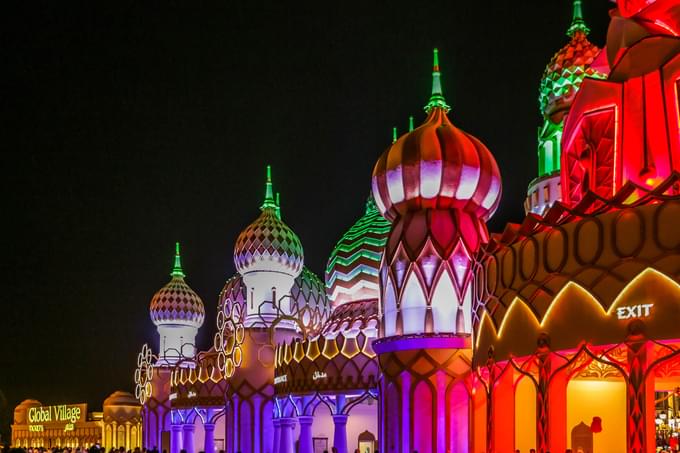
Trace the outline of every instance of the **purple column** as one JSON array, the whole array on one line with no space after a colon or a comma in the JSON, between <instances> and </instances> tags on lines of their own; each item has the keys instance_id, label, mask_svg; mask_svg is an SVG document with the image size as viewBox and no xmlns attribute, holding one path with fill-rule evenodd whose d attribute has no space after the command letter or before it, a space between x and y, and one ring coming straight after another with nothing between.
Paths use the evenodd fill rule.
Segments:
<instances>
[{"instance_id":1,"label":"purple column","mask_svg":"<svg viewBox=\"0 0 680 453\"><path fill-rule=\"evenodd\" d=\"M278 453L295 453L293 431L295 420L294 418L286 417L280 419L280 447Z\"/></svg>"},{"instance_id":2,"label":"purple column","mask_svg":"<svg viewBox=\"0 0 680 453\"><path fill-rule=\"evenodd\" d=\"M214 436L215 424L211 423L205 423L204 426L205 435L204 442L204 453L214 453L215 451Z\"/></svg>"},{"instance_id":3,"label":"purple column","mask_svg":"<svg viewBox=\"0 0 680 453\"><path fill-rule=\"evenodd\" d=\"M179 453L182 447L181 444L182 438L181 431L183 426L174 424L171 427L171 432L170 453Z\"/></svg>"},{"instance_id":4,"label":"purple column","mask_svg":"<svg viewBox=\"0 0 680 453\"><path fill-rule=\"evenodd\" d=\"M401 419L402 442L401 447L402 453L410 453L410 447L411 441L410 437L411 431L410 432L411 418L410 397L411 377L407 370L401 373L402 408Z\"/></svg>"},{"instance_id":5,"label":"purple column","mask_svg":"<svg viewBox=\"0 0 680 453\"><path fill-rule=\"evenodd\" d=\"M313 416L299 416L298 421L300 425L299 448L299 453L313 453L312 430Z\"/></svg>"},{"instance_id":6,"label":"purple column","mask_svg":"<svg viewBox=\"0 0 680 453\"><path fill-rule=\"evenodd\" d=\"M274 430L273 448L273 452L271 453L279 453L280 449L280 420L279 418L275 418L271 421L273 422Z\"/></svg>"},{"instance_id":7,"label":"purple column","mask_svg":"<svg viewBox=\"0 0 680 453\"><path fill-rule=\"evenodd\" d=\"M348 415L340 414L336 414L331 417L333 417L334 425L334 444L333 446L337 449L338 453L348 453L347 446L347 436L346 427Z\"/></svg>"},{"instance_id":8,"label":"purple column","mask_svg":"<svg viewBox=\"0 0 680 453\"><path fill-rule=\"evenodd\" d=\"M195 453L194 444L194 436L195 426L192 424L184 424L182 426L183 442L183 446L184 450L188 453Z\"/></svg>"}]
</instances>

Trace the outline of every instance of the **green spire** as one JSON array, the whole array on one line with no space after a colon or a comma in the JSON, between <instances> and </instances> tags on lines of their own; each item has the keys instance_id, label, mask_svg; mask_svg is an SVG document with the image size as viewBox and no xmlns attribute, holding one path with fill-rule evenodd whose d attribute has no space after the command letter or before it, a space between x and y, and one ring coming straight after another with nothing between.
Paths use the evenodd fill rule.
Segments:
<instances>
[{"instance_id":1,"label":"green spire","mask_svg":"<svg viewBox=\"0 0 680 453\"><path fill-rule=\"evenodd\" d=\"M414 118L411 114L411 116L409 116L409 132L410 132L414 130Z\"/></svg>"},{"instance_id":2,"label":"green spire","mask_svg":"<svg viewBox=\"0 0 680 453\"><path fill-rule=\"evenodd\" d=\"M398 137L397 136L397 128L395 127L393 127L392 132L392 143L394 143L396 142Z\"/></svg>"},{"instance_id":3,"label":"green spire","mask_svg":"<svg viewBox=\"0 0 680 453\"><path fill-rule=\"evenodd\" d=\"M434 108L441 108L448 112L451 108L446 104L441 87L441 74L439 68L438 49L434 47L433 53L432 88L432 93L429 101L424 110L428 113Z\"/></svg>"},{"instance_id":4,"label":"green spire","mask_svg":"<svg viewBox=\"0 0 680 453\"><path fill-rule=\"evenodd\" d=\"M275 207L276 213L276 215L279 220L281 220L280 198L280 194L278 191L276 194L276 199L275 204L276 202L276 209Z\"/></svg>"},{"instance_id":5,"label":"green spire","mask_svg":"<svg viewBox=\"0 0 680 453\"><path fill-rule=\"evenodd\" d=\"M585 22L583 18L582 7L582 0L573 0L573 12L572 21L567 33L568 36L573 37L577 32L581 32L587 35L590 31Z\"/></svg>"},{"instance_id":6,"label":"green spire","mask_svg":"<svg viewBox=\"0 0 680 453\"><path fill-rule=\"evenodd\" d=\"M270 208L276 208L276 203L274 199L271 174L271 166L267 164L267 176L266 183L265 198L263 203L260 209L265 210L263 209Z\"/></svg>"},{"instance_id":7,"label":"green spire","mask_svg":"<svg viewBox=\"0 0 680 453\"><path fill-rule=\"evenodd\" d=\"M170 275L173 277L179 277L184 278L185 276L182 269L181 262L180 250L180 246L179 242L176 242L175 253L174 264L172 272Z\"/></svg>"}]
</instances>

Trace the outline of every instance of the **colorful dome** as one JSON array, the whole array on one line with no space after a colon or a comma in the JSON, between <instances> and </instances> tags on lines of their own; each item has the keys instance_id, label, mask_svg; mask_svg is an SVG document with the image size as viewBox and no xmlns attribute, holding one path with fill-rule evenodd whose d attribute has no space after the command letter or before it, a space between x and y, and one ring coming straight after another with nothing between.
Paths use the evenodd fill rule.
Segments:
<instances>
[{"instance_id":1,"label":"colorful dome","mask_svg":"<svg viewBox=\"0 0 680 453\"><path fill-rule=\"evenodd\" d=\"M500 201L501 187L500 172L492 154L478 139L454 126L447 117L448 108L442 94L437 49L434 54L433 82L432 95L425 109L428 115L423 125L397 139L379 159L373 171L372 186L374 199L382 214L391 221L407 212L431 209L460 209L486 221L493 213Z\"/></svg>"},{"instance_id":2,"label":"colorful dome","mask_svg":"<svg viewBox=\"0 0 680 453\"><path fill-rule=\"evenodd\" d=\"M277 271L296 276L300 273L303 265L303 248L297 235L281 220L277 205L273 197L271 178L271 169L268 165L265 201L261 207L262 212L258 218L239 234L237 239L234 252L234 261L238 272L242 274L255 271Z\"/></svg>"},{"instance_id":3,"label":"colorful dome","mask_svg":"<svg viewBox=\"0 0 680 453\"><path fill-rule=\"evenodd\" d=\"M188 286L184 280L185 275L182 270L179 249L179 243L177 243L175 259L171 281L158 291L153 297L150 304L150 315L152 320L156 326L163 325L184 325L199 328L203 323L205 315L204 306L200 297Z\"/></svg>"},{"instance_id":4,"label":"colorful dome","mask_svg":"<svg viewBox=\"0 0 680 453\"><path fill-rule=\"evenodd\" d=\"M368 198L364 215L345 233L335 246L328 260L325 276L328 299L333 307L349 302L368 299L379 299L379 270L383 251L392 224L382 216L378 210L372 197Z\"/></svg>"},{"instance_id":5,"label":"colorful dome","mask_svg":"<svg viewBox=\"0 0 680 453\"><path fill-rule=\"evenodd\" d=\"M539 94L539 100L540 108L544 115L556 123L560 122L562 116L569 108L585 76L596 78L604 78L607 76L591 66L601 50L587 39L589 31L582 17L581 0L574 0L573 19L567 33L571 38L570 42L556 53L545 68L540 85Z\"/></svg>"},{"instance_id":6,"label":"colorful dome","mask_svg":"<svg viewBox=\"0 0 680 453\"><path fill-rule=\"evenodd\" d=\"M140 404L138 400L131 393L119 390L114 392L108 397L104 401L102 406L139 406Z\"/></svg>"}]
</instances>

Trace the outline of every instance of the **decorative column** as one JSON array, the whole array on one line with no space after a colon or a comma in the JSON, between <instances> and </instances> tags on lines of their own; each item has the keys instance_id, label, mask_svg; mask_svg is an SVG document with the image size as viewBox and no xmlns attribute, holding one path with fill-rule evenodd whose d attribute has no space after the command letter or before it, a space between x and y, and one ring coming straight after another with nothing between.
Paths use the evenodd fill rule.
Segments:
<instances>
[{"instance_id":1,"label":"decorative column","mask_svg":"<svg viewBox=\"0 0 680 453\"><path fill-rule=\"evenodd\" d=\"M300 426L299 445L299 453L314 453L313 449L312 434L312 426L314 418L315 417L306 415L304 416L298 416L298 422Z\"/></svg>"},{"instance_id":2,"label":"decorative column","mask_svg":"<svg viewBox=\"0 0 680 453\"><path fill-rule=\"evenodd\" d=\"M178 424L171 424L171 436L170 449L170 453L179 453L182 448L182 426Z\"/></svg>"},{"instance_id":3,"label":"decorative column","mask_svg":"<svg viewBox=\"0 0 680 453\"><path fill-rule=\"evenodd\" d=\"M204 453L215 453L214 435L215 425L214 423L204 423L204 431L205 435L204 442Z\"/></svg>"},{"instance_id":4,"label":"decorative column","mask_svg":"<svg viewBox=\"0 0 680 453\"><path fill-rule=\"evenodd\" d=\"M538 347L536 355L538 360L539 373L537 395L537 425L536 429L537 441L537 453L546 453L552 451L562 451L566 449L567 441L567 408L566 393L568 381L565 371L555 372L564 363L564 359L556 356L550 351L550 338L546 335L541 335L538 340Z\"/></svg>"},{"instance_id":5,"label":"decorative column","mask_svg":"<svg viewBox=\"0 0 680 453\"><path fill-rule=\"evenodd\" d=\"M195 426L192 424L182 424L183 442L183 449L188 453L195 453L194 444L194 438Z\"/></svg>"},{"instance_id":6,"label":"decorative column","mask_svg":"<svg viewBox=\"0 0 680 453\"><path fill-rule=\"evenodd\" d=\"M279 418L275 418L271 421L273 422L274 431L273 448L273 452L271 453L279 453L280 447L280 434L281 434L280 430L281 426Z\"/></svg>"},{"instance_id":7,"label":"decorative column","mask_svg":"<svg viewBox=\"0 0 680 453\"><path fill-rule=\"evenodd\" d=\"M334 431L333 446L337 449L338 453L348 453L347 446L347 436L346 427L348 415L342 414L335 414L332 416L334 423Z\"/></svg>"},{"instance_id":8,"label":"decorative column","mask_svg":"<svg viewBox=\"0 0 680 453\"><path fill-rule=\"evenodd\" d=\"M446 115L449 110L442 93L438 54L435 48L432 75L432 93L425 110L428 116L421 126L394 140L391 146L379 159L373 171L372 192L377 206L383 216L393 223L383 254L380 271L382 328L381 337L373 343L383 374L380 397L389 399L380 422L387 445L380 449L389 452L468 453L470 449L470 397L456 386L471 374L472 345L471 341L473 301L472 288L477 252L489 239L485 221L492 215L499 203L501 186L500 173L491 152L477 139L455 127ZM463 397L464 401L454 405L451 395L455 386L457 398ZM393 403L401 400L399 408Z\"/></svg>"},{"instance_id":9,"label":"decorative column","mask_svg":"<svg viewBox=\"0 0 680 453\"><path fill-rule=\"evenodd\" d=\"M627 382L627 453L652 453L656 452L655 435L655 404L654 383L655 377L653 373L647 374L648 367L654 360L654 353L653 346L644 335L644 324L639 319L629 324L629 332L626 342L628 349L627 357L629 373L629 378Z\"/></svg>"},{"instance_id":10,"label":"decorative column","mask_svg":"<svg viewBox=\"0 0 680 453\"><path fill-rule=\"evenodd\" d=\"M280 421L280 445L278 453L295 453L293 431L295 423L295 419L291 417L284 417L279 419Z\"/></svg>"},{"instance_id":11,"label":"decorative column","mask_svg":"<svg viewBox=\"0 0 680 453\"><path fill-rule=\"evenodd\" d=\"M263 438L261 426L261 409L262 399L259 395L255 395L252 397L253 417L253 439L252 452L255 453L267 453L263 451L262 444Z\"/></svg>"},{"instance_id":12,"label":"decorative column","mask_svg":"<svg viewBox=\"0 0 680 453\"><path fill-rule=\"evenodd\" d=\"M132 448L131 444L130 443L130 422L126 422L125 425L125 437L126 441L125 448L127 450L131 450Z\"/></svg>"}]
</instances>

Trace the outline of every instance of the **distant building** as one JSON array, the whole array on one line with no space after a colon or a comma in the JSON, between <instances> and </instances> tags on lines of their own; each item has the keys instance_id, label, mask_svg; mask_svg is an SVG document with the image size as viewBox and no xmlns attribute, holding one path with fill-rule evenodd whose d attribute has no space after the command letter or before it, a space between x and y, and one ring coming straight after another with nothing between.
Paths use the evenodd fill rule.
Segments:
<instances>
[{"instance_id":1,"label":"distant building","mask_svg":"<svg viewBox=\"0 0 680 453\"><path fill-rule=\"evenodd\" d=\"M79 447L88 448L94 445L101 445L107 449L124 447L127 451L142 446L142 429L141 406L132 394L121 391L116 391L103 401L103 412L88 412L87 404L67 404L44 406L37 400L26 399L15 408L12 429L12 446L25 448L34 447L54 448L65 447L74 448Z\"/></svg>"}]
</instances>

